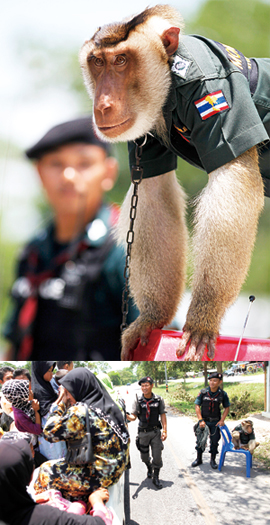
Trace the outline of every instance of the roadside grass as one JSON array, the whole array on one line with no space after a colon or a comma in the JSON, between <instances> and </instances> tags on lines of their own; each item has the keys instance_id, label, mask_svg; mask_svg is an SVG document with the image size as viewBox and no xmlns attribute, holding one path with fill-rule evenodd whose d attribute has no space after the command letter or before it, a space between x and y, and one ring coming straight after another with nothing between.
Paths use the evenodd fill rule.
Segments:
<instances>
[{"instance_id":1,"label":"roadside grass","mask_svg":"<svg viewBox=\"0 0 270 525\"><path fill-rule=\"evenodd\" d=\"M260 444L260 446L255 449L253 457L259 463L260 467L264 468L265 469L270 470L270 439L269 439Z\"/></svg>"},{"instance_id":2,"label":"roadside grass","mask_svg":"<svg viewBox=\"0 0 270 525\"><path fill-rule=\"evenodd\" d=\"M199 392L204 386L204 382L200 377L196 383L193 382L169 383L168 392L166 392L166 385L159 385L158 388L154 388L154 392L162 396L168 405L177 409L183 414L195 416L194 402ZM227 393L230 400L234 399L241 400L242 397L248 397L243 404L244 413L238 413L236 418L248 416L249 413L260 412L264 410L264 385L260 383L245 384L241 383L227 383L224 380L223 384L223 388ZM234 419L230 413L229 418ZM234 407L232 405L232 413Z\"/></svg>"}]
</instances>

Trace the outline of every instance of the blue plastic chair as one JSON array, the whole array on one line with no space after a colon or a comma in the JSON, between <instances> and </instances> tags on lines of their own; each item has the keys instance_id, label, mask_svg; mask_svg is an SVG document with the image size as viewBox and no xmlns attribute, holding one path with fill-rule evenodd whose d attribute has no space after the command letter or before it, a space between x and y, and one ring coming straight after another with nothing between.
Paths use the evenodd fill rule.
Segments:
<instances>
[{"instance_id":1,"label":"blue plastic chair","mask_svg":"<svg viewBox=\"0 0 270 525\"><path fill-rule=\"evenodd\" d=\"M230 432L227 426L225 425L219 427L222 435L223 441L218 469L220 472L224 464L225 456L227 452L240 453L244 454L246 457L246 477L250 478L250 470L252 467L252 455L248 450L240 449L235 449L233 444L232 441L232 437Z\"/></svg>"}]
</instances>

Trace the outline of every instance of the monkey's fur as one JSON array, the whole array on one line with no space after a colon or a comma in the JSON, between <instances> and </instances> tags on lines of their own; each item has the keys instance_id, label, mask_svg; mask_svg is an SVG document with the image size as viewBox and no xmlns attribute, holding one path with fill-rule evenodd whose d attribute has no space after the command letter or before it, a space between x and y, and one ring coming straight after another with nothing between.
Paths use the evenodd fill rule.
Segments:
<instances>
[{"instance_id":1,"label":"monkey's fur","mask_svg":"<svg viewBox=\"0 0 270 525\"><path fill-rule=\"evenodd\" d=\"M253 454L255 449L261 443L259 443L254 439L249 439L249 433L250 435L253 431L253 435L255 435L254 433L253 422L250 420L244 420L240 422L241 426L241 431L235 430L232 431L232 441L234 445L235 449L244 448L242 449L249 450L251 454ZM247 440L244 440L249 442L244 444L241 440L241 435L242 437L244 432Z\"/></svg>"},{"instance_id":2,"label":"monkey's fur","mask_svg":"<svg viewBox=\"0 0 270 525\"><path fill-rule=\"evenodd\" d=\"M237 158L210 173L208 184L197 200L193 243L195 263L192 298L177 355L182 355L190 341L190 345L185 360L200 360L207 344L209 358L214 359L215 343L221 320L226 310L236 300L248 270L255 239L259 215L263 207L264 196L262 179L259 170L256 146ZM166 129L162 110L171 86L170 68L179 30L183 25L178 13L168 6L156 6L129 20L100 28L81 50L80 61L87 89L94 102L94 118L96 130L100 137L111 142L134 140L153 130L166 142ZM139 186L138 197L138 209L134 227L135 235L131 253L130 276L131 292L140 311L140 316L124 333L122 339L122 359L129 359L131 350L135 348L139 340L146 345L152 329L169 324L175 315L184 288L187 245L187 232L185 224L185 197L173 171L148 179L143 179ZM126 197L120 213L118 241L126 244L132 187ZM119 81L121 62L127 67L124 80Z\"/></svg>"}]
</instances>

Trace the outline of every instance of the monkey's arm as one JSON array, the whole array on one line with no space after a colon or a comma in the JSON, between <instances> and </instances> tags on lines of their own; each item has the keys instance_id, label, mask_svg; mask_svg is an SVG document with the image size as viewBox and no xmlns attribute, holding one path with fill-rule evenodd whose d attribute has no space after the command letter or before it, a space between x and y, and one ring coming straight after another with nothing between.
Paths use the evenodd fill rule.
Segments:
<instances>
[{"instance_id":1,"label":"monkey's arm","mask_svg":"<svg viewBox=\"0 0 270 525\"><path fill-rule=\"evenodd\" d=\"M139 316L124 332L122 338L122 360L129 359L129 352L136 347L140 339L142 345L146 345L151 331L155 328L161 328L165 325L170 323L176 312L184 288L185 278L185 266L187 243L187 234L184 215L185 209L185 196L176 178L175 171L148 179L143 179L139 186L138 195L138 206L134 229L134 243L132 244L130 270L130 286L132 294L140 312ZM122 206L118 228L118 235L120 242L125 243L130 221L129 217L131 196L133 188L131 187Z\"/></svg>"},{"instance_id":2,"label":"monkey's arm","mask_svg":"<svg viewBox=\"0 0 270 525\"><path fill-rule=\"evenodd\" d=\"M256 148L254 147L233 161L216 170L209 175L209 182L198 200L195 221L194 246L195 258L195 267L192 298L183 330L183 336L176 354L181 357L190 341L189 349L185 360L201 360L206 344L209 358L213 360L215 352L215 343L221 320L227 308L234 302L238 295L248 270L256 234L259 215L263 206L263 185L258 165L258 158Z\"/></svg>"}]
</instances>

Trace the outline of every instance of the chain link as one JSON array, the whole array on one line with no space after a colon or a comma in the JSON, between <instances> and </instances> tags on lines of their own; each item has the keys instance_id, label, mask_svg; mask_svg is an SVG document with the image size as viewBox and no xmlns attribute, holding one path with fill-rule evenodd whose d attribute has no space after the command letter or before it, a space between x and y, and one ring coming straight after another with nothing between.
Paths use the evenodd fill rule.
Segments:
<instances>
[{"instance_id":1,"label":"chain link","mask_svg":"<svg viewBox=\"0 0 270 525\"><path fill-rule=\"evenodd\" d=\"M124 289L122 295L122 323L120 327L121 333L127 328L127 321L126 323L129 307L129 287L130 269L131 251L132 245L134 241L134 224L136 216L137 211L138 197L138 187L142 180L143 176L143 169L141 165L140 167L140 162L142 154L142 149L145 144L147 139L147 135L145 135L144 139L142 144L140 145L135 142L136 146L135 153L136 165L133 165L131 169L131 178L133 185L133 193L131 198L130 217L130 221L129 228L126 239L127 247L125 262L124 274L125 284Z\"/></svg>"}]
</instances>

